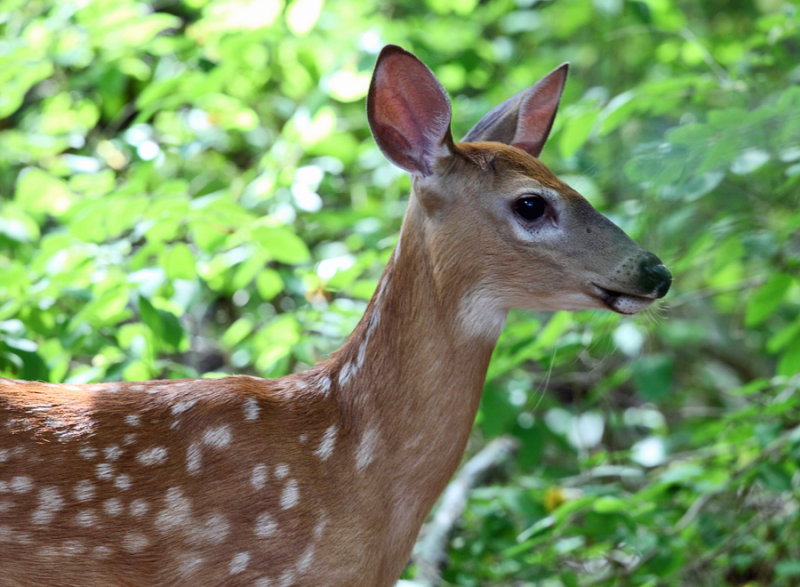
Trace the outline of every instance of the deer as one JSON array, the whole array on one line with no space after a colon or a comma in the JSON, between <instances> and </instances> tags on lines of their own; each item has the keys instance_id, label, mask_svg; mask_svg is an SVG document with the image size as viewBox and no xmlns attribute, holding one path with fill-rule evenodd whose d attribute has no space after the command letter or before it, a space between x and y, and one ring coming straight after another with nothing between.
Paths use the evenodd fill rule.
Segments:
<instances>
[{"instance_id":1,"label":"deer","mask_svg":"<svg viewBox=\"0 0 800 587\"><path fill-rule=\"evenodd\" d=\"M636 314L667 294L672 278L665 266L564 183L538 159L553 124L569 66L562 64L536 83L491 110L457 143L451 136L451 100L430 69L411 52L389 44L378 55L367 97L367 117L375 142L389 161L411 175L411 194L396 246L360 321L343 345L315 367L274 380L249 376L72 385L0 378L0 583L4 585L249 585L259 587L393 585L404 569L421 525L461 461L479 404L489 361L510 309L547 310L607 309L622 314Z\"/></svg>"}]
</instances>

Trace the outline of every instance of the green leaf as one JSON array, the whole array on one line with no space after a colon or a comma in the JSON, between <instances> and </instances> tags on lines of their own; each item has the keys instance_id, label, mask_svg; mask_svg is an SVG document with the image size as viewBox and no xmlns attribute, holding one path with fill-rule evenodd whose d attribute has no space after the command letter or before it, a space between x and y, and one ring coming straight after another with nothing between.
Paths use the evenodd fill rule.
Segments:
<instances>
[{"instance_id":1,"label":"green leaf","mask_svg":"<svg viewBox=\"0 0 800 587\"><path fill-rule=\"evenodd\" d=\"M300 336L300 330L296 318L289 314L283 314L272 320L269 324L258 331L253 341L257 355L256 366L260 371L267 371L274 366L276 362L286 357L299 340Z\"/></svg>"},{"instance_id":2,"label":"green leaf","mask_svg":"<svg viewBox=\"0 0 800 587\"><path fill-rule=\"evenodd\" d=\"M89 324L93 328L107 327L120 321L131 313L127 307L129 299L129 291L121 285L106 290L99 294L90 294L95 296L87 304L82 307L81 311L74 315L70 321L70 329L73 330L85 326L84 322Z\"/></svg>"},{"instance_id":3,"label":"green leaf","mask_svg":"<svg viewBox=\"0 0 800 587\"><path fill-rule=\"evenodd\" d=\"M32 213L46 213L58 217L69 209L73 201L74 195L69 188L66 182L53 176L40 168L29 167L21 172L16 183L15 199L24 209Z\"/></svg>"},{"instance_id":4,"label":"green leaf","mask_svg":"<svg viewBox=\"0 0 800 587\"><path fill-rule=\"evenodd\" d=\"M34 380L45 381L49 380L49 373L45 362L32 341L7 338L4 340L0 340L0 370L7 365L12 366L17 377L28 380Z\"/></svg>"},{"instance_id":5,"label":"green leaf","mask_svg":"<svg viewBox=\"0 0 800 587\"><path fill-rule=\"evenodd\" d=\"M747 396L757 394L770 386L770 381L765 378L758 378L740 387L731 390L730 394Z\"/></svg>"},{"instance_id":6,"label":"green leaf","mask_svg":"<svg viewBox=\"0 0 800 587\"><path fill-rule=\"evenodd\" d=\"M576 115L569 118L562 128L559 134L559 150L562 157L567 158L575 154L583 145L590 135L598 116L598 111L591 110Z\"/></svg>"},{"instance_id":7,"label":"green leaf","mask_svg":"<svg viewBox=\"0 0 800 587\"><path fill-rule=\"evenodd\" d=\"M310 259L310 253L304 241L288 229L281 227L274 227L260 226L253 229L252 234L255 241L266 250L271 257L280 262L288 264L298 264L306 262Z\"/></svg>"},{"instance_id":8,"label":"green leaf","mask_svg":"<svg viewBox=\"0 0 800 587\"><path fill-rule=\"evenodd\" d=\"M253 332L255 325L252 320L243 317L234 322L225 332L222 337L221 342L226 348L230 349L234 348Z\"/></svg>"},{"instance_id":9,"label":"green leaf","mask_svg":"<svg viewBox=\"0 0 800 587\"><path fill-rule=\"evenodd\" d=\"M158 338L162 342L166 344L169 348L176 349L179 345L183 338L183 330L176 316L170 312L155 308L148 299L140 295L139 298L139 310L142 320Z\"/></svg>"},{"instance_id":10,"label":"green leaf","mask_svg":"<svg viewBox=\"0 0 800 587\"><path fill-rule=\"evenodd\" d=\"M551 348L555 345L556 341L573 323L573 316L568 312L564 311L560 311L554 313L550 318L547 323L536 336L535 348Z\"/></svg>"},{"instance_id":11,"label":"green leaf","mask_svg":"<svg viewBox=\"0 0 800 587\"><path fill-rule=\"evenodd\" d=\"M791 286L795 279L791 276L783 273L776 273L769 278L759 289L755 295L751 297L748 303L745 317L747 326L754 326L761 323L772 314L780 305L783 300L784 296Z\"/></svg>"},{"instance_id":12,"label":"green leaf","mask_svg":"<svg viewBox=\"0 0 800 587\"><path fill-rule=\"evenodd\" d=\"M478 421L481 428L488 437L493 437L502 434L507 428L509 424L515 420L518 410L508 401L508 395L504 390L491 386L487 386L481 399L480 408L480 417Z\"/></svg>"},{"instance_id":13,"label":"green leaf","mask_svg":"<svg viewBox=\"0 0 800 587\"><path fill-rule=\"evenodd\" d=\"M800 336L797 336L785 349L782 353L779 360L777 371L779 375L790 377L800 373Z\"/></svg>"},{"instance_id":14,"label":"green leaf","mask_svg":"<svg viewBox=\"0 0 800 587\"><path fill-rule=\"evenodd\" d=\"M775 566L776 574L780 577L800 577L800 560L787 560L778 562Z\"/></svg>"},{"instance_id":15,"label":"green leaf","mask_svg":"<svg viewBox=\"0 0 800 587\"><path fill-rule=\"evenodd\" d=\"M260 296L264 300L271 300L284 289L284 284L278 272L270 269L262 269L259 273L256 279L256 286Z\"/></svg>"},{"instance_id":16,"label":"green leaf","mask_svg":"<svg viewBox=\"0 0 800 587\"><path fill-rule=\"evenodd\" d=\"M633 363L632 372L633 381L639 394L649 401L659 402L668 396L671 390L673 382L673 361L671 357L661 354L642 357Z\"/></svg>"},{"instance_id":17,"label":"green leaf","mask_svg":"<svg viewBox=\"0 0 800 587\"><path fill-rule=\"evenodd\" d=\"M601 121L598 133L601 137L607 135L620 125L626 118L630 117L635 108L634 92L627 91L620 94L611 99L601 114Z\"/></svg>"},{"instance_id":18,"label":"green leaf","mask_svg":"<svg viewBox=\"0 0 800 587\"><path fill-rule=\"evenodd\" d=\"M184 243L176 243L165 250L162 256L162 265L169 279L186 279L188 280L196 278L195 257L189 246Z\"/></svg>"},{"instance_id":19,"label":"green leaf","mask_svg":"<svg viewBox=\"0 0 800 587\"><path fill-rule=\"evenodd\" d=\"M797 338L800 338L800 315L795 320L776 332L769 340L767 344L767 350L771 353L777 353L788 345Z\"/></svg>"},{"instance_id":20,"label":"green leaf","mask_svg":"<svg viewBox=\"0 0 800 587\"><path fill-rule=\"evenodd\" d=\"M757 473L759 478L767 489L780 492L788 492L792 490L792 475L789 474L784 467L771 463L765 463L758 468Z\"/></svg>"},{"instance_id":21,"label":"green leaf","mask_svg":"<svg viewBox=\"0 0 800 587\"><path fill-rule=\"evenodd\" d=\"M630 503L622 499L612 496L601 496L595 500L592 506L594 511L601 513L614 513L627 511L630 507Z\"/></svg>"}]
</instances>

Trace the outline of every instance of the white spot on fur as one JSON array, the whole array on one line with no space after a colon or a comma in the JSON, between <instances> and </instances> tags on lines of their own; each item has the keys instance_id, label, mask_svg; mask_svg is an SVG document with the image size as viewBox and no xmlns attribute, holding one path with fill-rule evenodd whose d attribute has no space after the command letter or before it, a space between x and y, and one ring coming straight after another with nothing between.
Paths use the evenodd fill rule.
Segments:
<instances>
[{"instance_id":1,"label":"white spot on fur","mask_svg":"<svg viewBox=\"0 0 800 587\"><path fill-rule=\"evenodd\" d=\"M94 511L90 509L86 509L78 512L75 517L75 523L80 526L85 527L91 527L95 525L97 519L96 515Z\"/></svg>"},{"instance_id":2,"label":"white spot on fur","mask_svg":"<svg viewBox=\"0 0 800 587\"><path fill-rule=\"evenodd\" d=\"M363 365L365 360L366 353L368 346L368 339L365 339L361 344L357 355L356 364L356 371L360 369Z\"/></svg>"},{"instance_id":3,"label":"white spot on fur","mask_svg":"<svg viewBox=\"0 0 800 587\"><path fill-rule=\"evenodd\" d=\"M114 484L119 490L124 491L128 490L131 485L131 477L127 474L120 474L115 478Z\"/></svg>"},{"instance_id":4,"label":"white spot on fur","mask_svg":"<svg viewBox=\"0 0 800 587\"><path fill-rule=\"evenodd\" d=\"M83 445L78 448L78 453L80 457L86 460L92 460L98 457L98 451L93 447L89 445Z\"/></svg>"},{"instance_id":5,"label":"white spot on fur","mask_svg":"<svg viewBox=\"0 0 800 587\"><path fill-rule=\"evenodd\" d=\"M356 452L356 467L358 471L362 471L374 460L376 445L378 441L379 433L377 428L370 428L364 432Z\"/></svg>"},{"instance_id":6,"label":"white spot on fur","mask_svg":"<svg viewBox=\"0 0 800 587\"><path fill-rule=\"evenodd\" d=\"M31 478L27 476L14 476L10 481L8 485L12 492L19 494L27 493L27 492L31 491L34 485Z\"/></svg>"},{"instance_id":7,"label":"white spot on fur","mask_svg":"<svg viewBox=\"0 0 800 587\"><path fill-rule=\"evenodd\" d=\"M95 491L95 485L90 481L85 479L78 482L73 490L73 494L76 500L83 502L93 499Z\"/></svg>"},{"instance_id":8,"label":"white spot on fur","mask_svg":"<svg viewBox=\"0 0 800 587\"><path fill-rule=\"evenodd\" d=\"M113 554L113 550L109 547L105 546L98 546L93 548L90 554L91 557L97 559L105 559L109 557Z\"/></svg>"},{"instance_id":9,"label":"white spot on fur","mask_svg":"<svg viewBox=\"0 0 800 587\"><path fill-rule=\"evenodd\" d=\"M278 528L278 523L273 518L269 512L264 512L257 517L254 526L254 532L256 536L263 538L274 535Z\"/></svg>"},{"instance_id":10,"label":"white spot on fur","mask_svg":"<svg viewBox=\"0 0 800 587\"><path fill-rule=\"evenodd\" d=\"M324 376L320 378L318 385L320 392L323 396L327 396L330 392L331 380L328 376Z\"/></svg>"},{"instance_id":11,"label":"white spot on fur","mask_svg":"<svg viewBox=\"0 0 800 587\"><path fill-rule=\"evenodd\" d=\"M324 511L321 515L319 520L316 525L314 529L314 539L318 541L321 537L327 524L327 517Z\"/></svg>"},{"instance_id":12,"label":"white spot on fur","mask_svg":"<svg viewBox=\"0 0 800 587\"><path fill-rule=\"evenodd\" d=\"M180 575L186 577L191 575L198 569L199 569L204 561L204 559L195 553L188 553L180 557L181 561L179 565L179 571Z\"/></svg>"},{"instance_id":13,"label":"white spot on fur","mask_svg":"<svg viewBox=\"0 0 800 587\"><path fill-rule=\"evenodd\" d=\"M54 547L47 546L39 549L37 553L39 558L52 558L58 556L58 550Z\"/></svg>"},{"instance_id":14,"label":"white spot on fur","mask_svg":"<svg viewBox=\"0 0 800 587\"><path fill-rule=\"evenodd\" d=\"M119 515L122 511L123 507L121 501L116 498L111 498L106 500L103 504L103 509L106 514L113 517Z\"/></svg>"},{"instance_id":15,"label":"white spot on fur","mask_svg":"<svg viewBox=\"0 0 800 587\"><path fill-rule=\"evenodd\" d=\"M183 494L182 490L178 487L172 487L167 490L165 498L165 508L157 515L156 524L159 530L163 532L167 532L179 527L188 526L191 521L191 503Z\"/></svg>"},{"instance_id":16,"label":"white spot on fur","mask_svg":"<svg viewBox=\"0 0 800 587\"><path fill-rule=\"evenodd\" d=\"M7 525L0 525L0 543L7 542L15 542L15 536L16 532Z\"/></svg>"},{"instance_id":17,"label":"white spot on fur","mask_svg":"<svg viewBox=\"0 0 800 587\"><path fill-rule=\"evenodd\" d=\"M202 464L202 449L198 443L192 443L187 447L186 460L186 466L187 472L191 475L195 475L200 471Z\"/></svg>"},{"instance_id":18,"label":"white spot on fur","mask_svg":"<svg viewBox=\"0 0 800 587\"><path fill-rule=\"evenodd\" d=\"M401 246L402 232L398 234L397 244L396 242L396 244L394 254L395 259L399 258L399 257L401 253Z\"/></svg>"},{"instance_id":19,"label":"white spot on fur","mask_svg":"<svg viewBox=\"0 0 800 587\"><path fill-rule=\"evenodd\" d=\"M278 479L283 479L287 477L290 469L288 464L278 464L275 469L275 474Z\"/></svg>"},{"instance_id":20,"label":"white spot on fur","mask_svg":"<svg viewBox=\"0 0 800 587\"><path fill-rule=\"evenodd\" d=\"M251 484L255 489L259 490L264 488L268 475L268 467L263 464L259 464L253 467L250 480Z\"/></svg>"},{"instance_id":21,"label":"white spot on fur","mask_svg":"<svg viewBox=\"0 0 800 587\"><path fill-rule=\"evenodd\" d=\"M61 550L65 555L70 556L74 556L86 554L87 548L81 541L72 539L74 540L65 540L61 548Z\"/></svg>"},{"instance_id":22,"label":"white spot on fur","mask_svg":"<svg viewBox=\"0 0 800 587\"><path fill-rule=\"evenodd\" d=\"M273 587L273 584L271 579L267 577L261 577L257 579L256 579L254 583L254 587Z\"/></svg>"},{"instance_id":23,"label":"white spot on fur","mask_svg":"<svg viewBox=\"0 0 800 587\"><path fill-rule=\"evenodd\" d=\"M152 466L164 463L167 457L167 448L162 446L159 446L144 450L138 453L136 457L138 462L145 466Z\"/></svg>"},{"instance_id":24,"label":"white spot on fur","mask_svg":"<svg viewBox=\"0 0 800 587\"><path fill-rule=\"evenodd\" d=\"M223 425L208 429L204 432L203 439L204 444L216 448L225 448L230 444L232 437L230 426L226 425Z\"/></svg>"},{"instance_id":25,"label":"white spot on fur","mask_svg":"<svg viewBox=\"0 0 800 587\"><path fill-rule=\"evenodd\" d=\"M283 489L280 499L281 509L289 509L295 506L299 500L298 482L294 479L289 479Z\"/></svg>"},{"instance_id":26,"label":"white spot on fur","mask_svg":"<svg viewBox=\"0 0 800 587\"><path fill-rule=\"evenodd\" d=\"M221 544L230 532L230 524L223 514L213 513L206 516L203 522L194 538L207 543L216 544Z\"/></svg>"},{"instance_id":27,"label":"white spot on fur","mask_svg":"<svg viewBox=\"0 0 800 587\"><path fill-rule=\"evenodd\" d=\"M339 373L338 379L338 383L340 387L345 386L356 373L357 369L353 362L347 362L342 368Z\"/></svg>"},{"instance_id":28,"label":"white spot on fur","mask_svg":"<svg viewBox=\"0 0 800 587\"><path fill-rule=\"evenodd\" d=\"M125 416L125 420L126 424L132 427L136 427L140 425L141 419L139 414L129 414Z\"/></svg>"},{"instance_id":29,"label":"white spot on fur","mask_svg":"<svg viewBox=\"0 0 800 587\"><path fill-rule=\"evenodd\" d=\"M315 552L316 547L314 543L309 544L299 559L296 564L296 568L298 573L303 574L310 568L312 563Z\"/></svg>"},{"instance_id":30,"label":"white spot on fur","mask_svg":"<svg viewBox=\"0 0 800 587\"><path fill-rule=\"evenodd\" d=\"M250 558L250 554L247 552L240 552L235 555L231 561L229 565L229 574L232 575L238 574L244 571L247 567L249 563Z\"/></svg>"},{"instance_id":31,"label":"white spot on fur","mask_svg":"<svg viewBox=\"0 0 800 587\"><path fill-rule=\"evenodd\" d=\"M460 300L457 320L460 328L467 336L474 338L483 338L489 340L496 341L505 325L507 313L498 306L496 296L484 289L479 287L468 294Z\"/></svg>"},{"instance_id":32,"label":"white spot on fur","mask_svg":"<svg viewBox=\"0 0 800 587\"><path fill-rule=\"evenodd\" d=\"M307 434L303 433L298 436L298 439L299 443L304 444L307 442Z\"/></svg>"},{"instance_id":33,"label":"white spot on fur","mask_svg":"<svg viewBox=\"0 0 800 587\"><path fill-rule=\"evenodd\" d=\"M255 398L247 398L243 403L244 419L247 421L253 421L258 419L261 408Z\"/></svg>"},{"instance_id":34,"label":"white spot on fur","mask_svg":"<svg viewBox=\"0 0 800 587\"><path fill-rule=\"evenodd\" d=\"M109 463L101 463L95 466L95 473L98 479L105 480L110 480L114 477L113 466Z\"/></svg>"},{"instance_id":35,"label":"white spot on fur","mask_svg":"<svg viewBox=\"0 0 800 587\"><path fill-rule=\"evenodd\" d=\"M130 532L123 537L122 546L126 551L133 554L140 552L149 546L149 539L144 534L137 532Z\"/></svg>"},{"instance_id":36,"label":"white spot on fur","mask_svg":"<svg viewBox=\"0 0 800 587\"><path fill-rule=\"evenodd\" d=\"M50 524L55 516L64 506L65 501L61 496L59 489L55 487L46 487L40 491L39 498L39 504L37 508L32 514L32 522L35 524Z\"/></svg>"},{"instance_id":37,"label":"white spot on fur","mask_svg":"<svg viewBox=\"0 0 800 587\"><path fill-rule=\"evenodd\" d=\"M286 569L281 575L279 579L279 587L289 587L296 583L296 574L294 569Z\"/></svg>"},{"instance_id":38,"label":"white spot on fur","mask_svg":"<svg viewBox=\"0 0 800 587\"><path fill-rule=\"evenodd\" d=\"M336 437L338 428L335 424L328 427L323 435L318 448L314 452L322 461L326 461L330 457L334 450Z\"/></svg>"},{"instance_id":39,"label":"white spot on fur","mask_svg":"<svg viewBox=\"0 0 800 587\"><path fill-rule=\"evenodd\" d=\"M116 461L122 455L123 451L118 445L112 445L103 449L106 461Z\"/></svg>"},{"instance_id":40,"label":"white spot on fur","mask_svg":"<svg viewBox=\"0 0 800 587\"><path fill-rule=\"evenodd\" d=\"M190 409L197 403L196 399L187 400L179 401L172 405L171 410L171 415L176 416Z\"/></svg>"},{"instance_id":41,"label":"white spot on fur","mask_svg":"<svg viewBox=\"0 0 800 587\"><path fill-rule=\"evenodd\" d=\"M363 366L365 359L365 355L368 348L369 342L380 320L381 314L380 308L376 307L370 316L366 333L363 341L360 346L356 363L358 370Z\"/></svg>"},{"instance_id":42,"label":"white spot on fur","mask_svg":"<svg viewBox=\"0 0 800 587\"><path fill-rule=\"evenodd\" d=\"M141 517L145 515L149 509L150 505L145 499L141 498L137 498L130 503L129 508L130 515L134 517Z\"/></svg>"}]
</instances>

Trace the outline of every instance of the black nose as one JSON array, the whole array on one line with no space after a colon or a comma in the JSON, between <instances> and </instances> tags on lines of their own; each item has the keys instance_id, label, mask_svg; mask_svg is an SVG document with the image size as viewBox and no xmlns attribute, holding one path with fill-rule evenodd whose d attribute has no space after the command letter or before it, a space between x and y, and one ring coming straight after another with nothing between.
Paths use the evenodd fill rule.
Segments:
<instances>
[{"instance_id":1,"label":"black nose","mask_svg":"<svg viewBox=\"0 0 800 587\"><path fill-rule=\"evenodd\" d=\"M641 285L643 289L653 293L656 298L662 298L668 291L672 281L672 277L669 271L661 261L654 255L648 253L648 256L640 262Z\"/></svg>"}]
</instances>

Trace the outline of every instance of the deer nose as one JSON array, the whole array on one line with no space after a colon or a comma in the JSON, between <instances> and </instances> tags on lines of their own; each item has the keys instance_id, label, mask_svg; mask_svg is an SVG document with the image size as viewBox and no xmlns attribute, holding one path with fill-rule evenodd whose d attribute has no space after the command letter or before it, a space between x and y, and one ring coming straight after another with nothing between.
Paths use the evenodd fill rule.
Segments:
<instances>
[{"instance_id":1,"label":"deer nose","mask_svg":"<svg viewBox=\"0 0 800 587\"><path fill-rule=\"evenodd\" d=\"M652 254L648 254L639 264L642 288L653 293L654 298L662 298L668 291L672 281L672 275L659 258Z\"/></svg>"}]
</instances>

